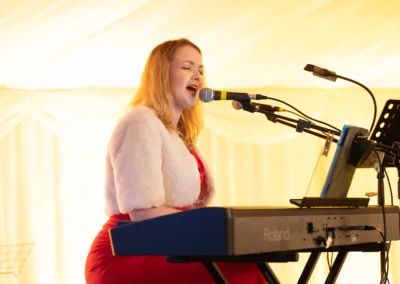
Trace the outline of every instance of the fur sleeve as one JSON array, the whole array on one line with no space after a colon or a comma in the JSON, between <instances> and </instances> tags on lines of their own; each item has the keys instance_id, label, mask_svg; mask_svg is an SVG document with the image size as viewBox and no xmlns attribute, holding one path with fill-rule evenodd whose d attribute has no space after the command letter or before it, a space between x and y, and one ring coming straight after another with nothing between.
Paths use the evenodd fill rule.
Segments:
<instances>
[{"instance_id":1,"label":"fur sleeve","mask_svg":"<svg viewBox=\"0 0 400 284\"><path fill-rule=\"evenodd\" d=\"M163 186L162 165L161 155L162 147L162 142L158 124L152 114L141 110L136 110L133 114L129 114L122 119L116 128L109 143L109 149L111 164L112 165L118 206L121 213L127 213L133 209L156 207L165 204L165 191Z\"/></svg>"}]
</instances>

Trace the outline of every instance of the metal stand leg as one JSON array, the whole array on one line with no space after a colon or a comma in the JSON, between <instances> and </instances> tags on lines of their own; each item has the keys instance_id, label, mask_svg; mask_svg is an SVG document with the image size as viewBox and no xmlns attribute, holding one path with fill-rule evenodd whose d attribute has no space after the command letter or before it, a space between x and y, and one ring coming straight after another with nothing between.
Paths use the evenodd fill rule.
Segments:
<instances>
[{"instance_id":1,"label":"metal stand leg","mask_svg":"<svg viewBox=\"0 0 400 284\"><path fill-rule=\"evenodd\" d=\"M215 281L216 284L228 284L227 280L225 278L219 269L217 264L214 262L203 262L203 263L211 276L212 276Z\"/></svg>"},{"instance_id":2,"label":"metal stand leg","mask_svg":"<svg viewBox=\"0 0 400 284\"><path fill-rule=\"evenodd\" d=\"M280 284L280 283L276 276L268 264L263 262L258 262L257 265L264 278L267 282L269 284Z\"/></svg>"},{"instance_id":3,"label":"metal stand leg","mask_svg":"<svg viewBox=\"0 0 400 284\"><path fill-rule=\"evenodd\" d=\"M312 252L309 257L307 262L299 279L297 283L300 284L308 283L309 279L310 278L313 271L317 262L319 259L321 252Z\"/></svg>"}]
</instances>

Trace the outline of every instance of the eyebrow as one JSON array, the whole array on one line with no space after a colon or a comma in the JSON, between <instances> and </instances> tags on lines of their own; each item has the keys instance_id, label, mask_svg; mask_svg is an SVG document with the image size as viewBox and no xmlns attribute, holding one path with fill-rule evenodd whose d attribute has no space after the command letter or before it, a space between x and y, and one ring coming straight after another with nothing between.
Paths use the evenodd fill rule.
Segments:
<instances>
[{"instance_id":1,"label":"eyebrow","mask_svg":"<svg viewBox=\"0 0 400 284\"><path fill-rule=\"evenodd\" d=\"M193 65L197 65L200 67L198 68L203 68L204 66L203 65L199 65L193 62L194 61L187 60L182 62L187 62Z\"/></svg>"}]
</instances>

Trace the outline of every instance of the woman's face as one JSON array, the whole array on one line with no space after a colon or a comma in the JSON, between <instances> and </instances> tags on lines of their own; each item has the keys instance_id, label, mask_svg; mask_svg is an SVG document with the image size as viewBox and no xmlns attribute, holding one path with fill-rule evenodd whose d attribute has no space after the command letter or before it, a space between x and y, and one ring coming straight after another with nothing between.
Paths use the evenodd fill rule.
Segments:
<instances>
[{"instance_id":1,"label":"woman's face","mask_svg":"<svg viewBox=\"0 0 400 284\"><path fill-rule=\"evenodd\" d=\"M202 57L198 50L189 45L185 45L176 50L171 61L169 70L170 86L174 100L175 105L175 109L177 112L181 112L194 106L196 102L196 97L198 96L203 80L203 68Z\"/></svg>"}]
</instances>

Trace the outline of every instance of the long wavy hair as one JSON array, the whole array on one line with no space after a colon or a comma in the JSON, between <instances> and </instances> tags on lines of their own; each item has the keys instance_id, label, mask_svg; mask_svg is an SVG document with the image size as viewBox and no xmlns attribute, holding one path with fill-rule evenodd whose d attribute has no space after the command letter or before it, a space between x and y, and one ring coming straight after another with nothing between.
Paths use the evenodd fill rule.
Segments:
<instances>
[{"instance_id":1,"label":"long wavy hair","mask_svg":"<svg viewBox=\"0 0 400 284\"><path fill-rule=\"evenodd\" d=\"M141 78L140 85L134 97L130 103L130 107L134 108L139 105L144 105L154 110L156 114L168 130L173 131L177 131L188 149L193 150L197 141L198 136L203 127L202 104L197 96L195 104L192 108L184 110L178 122L177 129L172 123L172 111L174 107L174 101L170 85L169 70L170 64L177 49L183 46L189 45L193 47L201 54L201 50L192 42L184 37L179 39L166 41L156 46L151 52L146 62ZM204 86L204 80L201 81L200 89Z\"/></svg>"}]
</instances>

